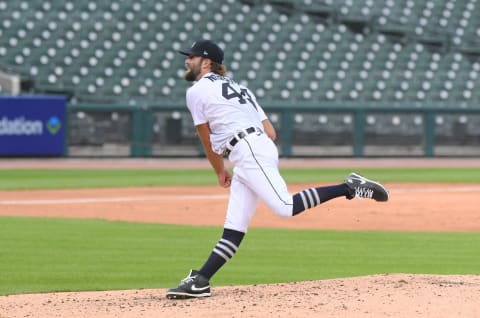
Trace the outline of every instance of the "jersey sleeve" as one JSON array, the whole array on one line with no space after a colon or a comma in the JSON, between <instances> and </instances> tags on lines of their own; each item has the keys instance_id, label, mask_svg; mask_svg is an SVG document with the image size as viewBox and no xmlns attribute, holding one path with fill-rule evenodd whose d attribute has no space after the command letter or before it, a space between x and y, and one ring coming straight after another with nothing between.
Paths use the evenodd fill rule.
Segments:
<instances>
[{"instance_id":1,"label":"jersey sleeve","mask_svg":"<svg viewBox=\"0 0 480 318\"><path fill-rule=\"evenodd\" d=\"M193 121L195 126L202 124L207 123L207 120L204 113L204 102L202 98L201 92L198 90L196 86L192 86L187 90L186 97L186 103L189 110L192 116Z\"/></svg>"}]
</instances>

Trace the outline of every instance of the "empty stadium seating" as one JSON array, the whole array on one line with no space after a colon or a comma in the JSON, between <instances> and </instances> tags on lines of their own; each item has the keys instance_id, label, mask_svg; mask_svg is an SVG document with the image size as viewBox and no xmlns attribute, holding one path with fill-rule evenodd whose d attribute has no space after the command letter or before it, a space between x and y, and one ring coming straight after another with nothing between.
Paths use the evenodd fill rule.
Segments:
<instances>
[{"instance_id":1,"label":"empty stadium seating","mask_svg":"<svg viewBox=\"0 0 480 318\"><path fill-rule=\"evenodd\" d=\"M73 102L126 102L134 104L147 103L183 102L185 91L189 84L183 80L184 58L176 52L200 37L211 38L224 47L229 74L235 79L246 84L265 102L301 102L324 101L404 104L421 103L430 101L452 103L465 107L480 100L480 19L480 4L475 0L380 1L376 0L291 0L163 1L153 0L115 1L0 0L0 68L20 74L30 83L26 89L35 92L55 92L68 94Z\"/></svg>"}]
</instances>

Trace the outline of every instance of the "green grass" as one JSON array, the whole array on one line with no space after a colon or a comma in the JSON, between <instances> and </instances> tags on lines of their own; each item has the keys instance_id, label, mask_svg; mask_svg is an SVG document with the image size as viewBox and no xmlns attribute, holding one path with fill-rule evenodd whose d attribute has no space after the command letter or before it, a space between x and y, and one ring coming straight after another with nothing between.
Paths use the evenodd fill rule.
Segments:
<instances>
[{"instance_id":1,"label":"green grass","mask_svg":"<svg viewBox=\"0 0 480 318\"><path fill-rule=\"evenodd\" d=\"M159 169L109 169L105 170L95 169L76 169L72 170L52 169L21 169L17 170L0 170L0 190L37 189L44 189L118 187L153 186L184 185L217 185L217 179L211 169L163 170ZM317 182L337 182L343 180L350 171L356 171L365 175L372 179L380 180L385 183L392 182L451 182L480 183L480 169L472 168L373 168L366 169L322 168L308 169L290 168L281 170L283 176L288 183Z\"/></svg>"},{"instance_id":2,"label":"green grass","mask_svg":"<svg viewBox=\"0 0 480 318\"><path fill-rule=\"evenodd\" d=\"M164 288L175 286L186 274L188 269L200 267L221 235L221 228L179 226L88 220L0 217L0 295L36 292L144 288ZM480 233L438 233L289 230L251 228L235 257L212 280L213 286L298 281L394 272L442 274L480 274ZM0 170L0 190L154 186L183 185L216 185L216 179L211 169L167 170L145 169L72 170L42 169L22 169L18 170ZM387 184L391 182L441 182L480 183L480 168L431 168L359 169L319 168L315 169L282 169L282 174L288 183L317 182L339 182L352 170Z\"/></svg>"},{"instance_id":3,"label":"green grass","mask_svg":"<svg viewBox=\"0 0 480 318\"><path fill-rule=\"evenodd\" d=\"M57 291L125 289L138 288L163 288L175 286L191 267L198 268L209 253L221 235L221 228L211 227L196 227L89 220L0 217L0 294L9 294ZM297 281L387 273L480 274L480 233L435 233L297 230L284 230L251 228L235 257L213 278L213 286Z\"/></svg>"},{"instance_id":4,"label":"green grass","mask_svg":"<svg viewBox=\"0 0 480 318\"><path fill-rule=\"evenodd\" d=\"M216 180L214 173L206 169L178 170L132 169L75 169L71 170L63 169L21 169L17 170L0 170L0 190L35 189L90 188L117 187L152 186L173 185L205 185L211 183Z\"/></svg>"}]
</instances>

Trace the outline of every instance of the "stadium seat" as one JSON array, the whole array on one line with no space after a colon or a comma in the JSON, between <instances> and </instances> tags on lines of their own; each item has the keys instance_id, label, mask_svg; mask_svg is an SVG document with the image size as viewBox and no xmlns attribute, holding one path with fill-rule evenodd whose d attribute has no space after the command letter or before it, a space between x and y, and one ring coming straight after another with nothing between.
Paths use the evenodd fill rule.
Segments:
<instances>
[{"instance_id":1,"label":"stadium seat","mask_svg":"<svg viewBox=\"0 0 480 318\"><path fill-rule=\"evenodd\" d=\"M476 0L416 1L343 0L318 2L310 0L252 0L216 2L212 0L188 1L120 1L102 2L97 0L81 1L4 1L0 2L0 67L33 80L33 91L65 91L77 101L130 102L183 101L187 84L181 79L185 60L175 52L196 38L204 37L216 40L225 49L225 59L230 77L246 83L263 99L269 101L352 101L363 103L434 101L445 102L459 100L471 102L479 102L480 24L476 18L480 9Z\"/></svg>"}]
</instances>

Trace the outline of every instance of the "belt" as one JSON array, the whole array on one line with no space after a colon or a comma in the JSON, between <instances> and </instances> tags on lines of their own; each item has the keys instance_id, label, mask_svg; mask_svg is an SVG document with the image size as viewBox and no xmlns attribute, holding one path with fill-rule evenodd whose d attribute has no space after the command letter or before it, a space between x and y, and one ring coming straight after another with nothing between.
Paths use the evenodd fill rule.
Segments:
<instances>
[{"instance_id":1,"label":"belt","mask_svg":"<svg viewBox=\"0 0 480 318\"><path fill-rule=\"evenodd\" d=\"M224 152L224 155L227 156L230 154L233 148L240 140L244 138L248 135L254 133L262 134L262 130L256 127L249 127L249 128L241 130L227 143L227 147Z\"/></svg>"}]
</instances>

